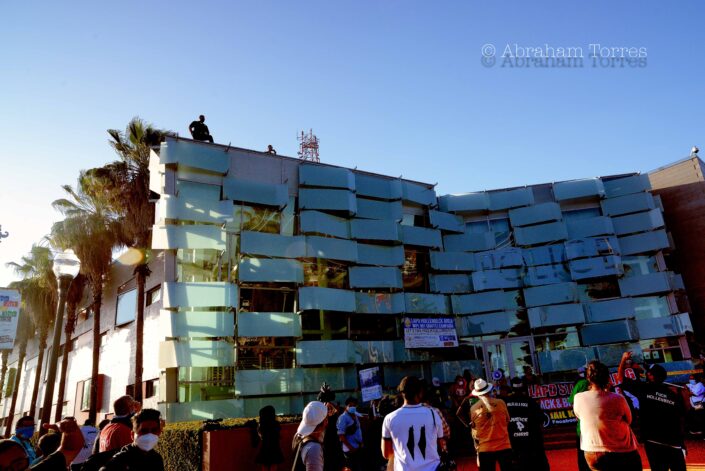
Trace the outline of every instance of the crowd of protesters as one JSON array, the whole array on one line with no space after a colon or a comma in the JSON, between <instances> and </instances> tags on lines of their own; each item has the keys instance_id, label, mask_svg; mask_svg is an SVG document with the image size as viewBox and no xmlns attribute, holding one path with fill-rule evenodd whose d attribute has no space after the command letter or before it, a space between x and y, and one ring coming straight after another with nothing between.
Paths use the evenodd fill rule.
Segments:
<instances>
[{"instance_id":1,"label":"crowd of protesters","mask_svg":"<svg viewBox=\"0 0 705 471\"><path fill-rule=\"evenodd\" d=\"M19 419L16 425L15 432L10 439L0 440L0 471L24 471L28 469L43 471L133 471L141 470L164 471L163 459L154 449L163 428L163 423L159 411L152 409L142 409L140 403L135 401L131 396L122 396L114 402L114 417L101 423L98 429L88 420L80 427L74 418L66 418L58 424L52 425L46 424L47 433L41 436L35 449L30 439L36 432L34 420L31 416L25 416Z\"/></svg>"},{"instance_id":2,"label":"crowd of protesters","mask_svg":"<svg viewBox=\"0 0 705 471\"><path fill-rule=\"evenodd\" d=\"M370 403L369 414L360 414L357 399L349 396L340 407L335 401L335 395L326 384L317 400L308 404L293 443L295 458L293 471L356 470L430 471L455 469L454 457L475 453L479 471L550 470L550 465L545 452L543 430L545 415L538 403L529 395L528 386L541 384L539 377L527 366L522 377L508 378L500 369L492 375L493 383L473 376L467 370L446 387L436 377L430 382L411 376L403 378L398 388L398 395L387 395ZM685 471L685 437L703 434L705 387L699 377L691 375L688 385L682 386L668 383L666 370L658 363L643 368L633 360L631 351L623 355L616 374L610 374L608 367L598 361L592 361L580 369L569 400L577 420L577 456L575 470L643 470L637 443L642 442L649 466L654 471ZM360 417L365 419L366 427L361 426Z\"/></svg>"},{"instance_id":3,"label":"crowd of protesters","mask_svg":"<svg viewBox=\"0 0 705 471\"><path fill-rule=\"evenodd\" d=\"M360 411L358 398L349 395L339 404L331 387L324 382L317 399L306 406L292 444L293 471L449 471L457 468L452 457L475 454L479 471L516 471L521 470L546 471L550 469L544 445L543 428L545 415L527 388L541 383L529 366L521 377L508 378L502 370L493 371L492 382L474 377L467 369L447 386L434 377L430 382L414 376L403 377L395 395L386 395L369 403L369 407ZM625 352L615 375L600 361L592 361L580 368L569 399L578 422L576 470L630 471L643 469L637 443L642 442L649 466L654 471L685 471L685 437L703 435L705 387L699 376L692 375L684 387L668 383L666 370L658 363L643 368L635 362L631 352ZM113 418L100 423L98 428L88 421L80 428L73 417L51 426L34 447L31 440L36 431L34 420L28 416L20 418L11 439L0 440L0 470L70 470L97 471L136 470L164 471L163 459L154 449L164 426L158 410L145 409L129 395L115 400ZM261 408L256 426L258 449L255 461L262 470L278 470L286 458L280 447L281 429L273 406Z\"/></svg>"}]
</instances>

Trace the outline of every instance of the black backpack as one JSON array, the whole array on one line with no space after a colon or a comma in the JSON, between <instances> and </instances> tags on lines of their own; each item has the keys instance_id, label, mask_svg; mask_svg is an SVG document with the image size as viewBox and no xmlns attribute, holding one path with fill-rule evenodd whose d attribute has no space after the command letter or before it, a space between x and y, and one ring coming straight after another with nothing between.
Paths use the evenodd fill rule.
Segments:
<instances>
[{"instance_id":1,"label":"black backpack","mask_svg":"<svg viewBox=\"0 0 705 471\"><path fill-rule=\"evenodd\" d=\"M298 434L295 434L292 441L292 450L295 453L292 467L292 471L306 471L306 467L301 456L301 452L304 446L308 443L315 440L307 437L305 438Z\"/></svg>"}]
</instances>

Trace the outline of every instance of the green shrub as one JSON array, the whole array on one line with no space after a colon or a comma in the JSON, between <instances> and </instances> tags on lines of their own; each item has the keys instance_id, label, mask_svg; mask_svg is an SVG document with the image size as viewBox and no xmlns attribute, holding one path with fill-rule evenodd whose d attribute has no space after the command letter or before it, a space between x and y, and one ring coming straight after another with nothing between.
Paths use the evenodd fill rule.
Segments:
<instances>
[{"instance_id":1,"label":"green shrub","mask_svg":"<svg viewBox=\"0 0 705 471\"><path fill-rule=\"evenodd\" d=\"M204 423L199 421L167 424L161 435L156 449L162 456L167 471L197 471L201 470L202 452L202 432ZM251 419L243 418L223 419L218 426L222 429L244 428ZM297 423L301 420L301 416L278 416L280 423Z\"/></svg>"}]
</instances>

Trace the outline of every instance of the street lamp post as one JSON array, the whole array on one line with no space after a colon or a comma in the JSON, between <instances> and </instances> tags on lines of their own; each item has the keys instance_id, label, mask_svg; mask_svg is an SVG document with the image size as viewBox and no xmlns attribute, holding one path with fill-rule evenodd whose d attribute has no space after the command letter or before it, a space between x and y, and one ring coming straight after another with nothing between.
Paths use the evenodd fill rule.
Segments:
<instances>
[{"instance_id":1,"label":"street lamp post","mask_svg":"<svg viewBox=\"0 0 705 471\"><path fill-rule=\"evenodd\" d=\"M59 299L54 324L53 340L51 354L49 360L47 379L44 394L41 418L41 424L50 423L53 392L56 378L59 348L63 325L64 313L68 289L71 282L75 276L79 273L80 267L80 261L75 255L72 250L66 250L55 257L53 263L53 270L57 278L59 290ZM45 430L41 427L38 433L44 434ZM61 407L61 403L57 403L57 407Z\"/></svg>"}]
</instances>

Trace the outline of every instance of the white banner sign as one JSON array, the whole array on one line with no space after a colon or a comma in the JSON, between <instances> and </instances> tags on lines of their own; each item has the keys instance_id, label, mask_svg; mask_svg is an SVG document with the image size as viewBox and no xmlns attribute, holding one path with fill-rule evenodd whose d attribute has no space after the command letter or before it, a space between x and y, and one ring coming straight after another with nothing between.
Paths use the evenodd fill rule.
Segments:
<instances>
[{"instance_id":1,"label":"white banner sign","mask_svg":"<svg viewBox=\"0 0 705 471\"><path fill-rule=\"evenodd\" d=\"M433 348L458 347L458 341L455 323L453 318L443 317L433 317L429 318L404 318L404 339L406 348Z\"/></svg>"},{"instance_id":2,"label":"white banner sign","mask_svg":"<svg viewBox=\"0 0 705 471\"><path fill-rule=\"evenodd\" d=\"M369 402L376 399L381 399L383 394L381 374L379 366L365 369L359 371L359 375L362 397L362 402Z\"/></svg>"},{"instance_id":3,"label":"white banner sign","mask_svg":"<svg viewBox=\"0 0 705 471\"><path fill-rule=\"evenodd\" d=\"M0 289L0 349L12 349L13 347L16 335L18 320L20 313L20 295L19 291L11 289Z\"/></svg>"}]
</instances>

